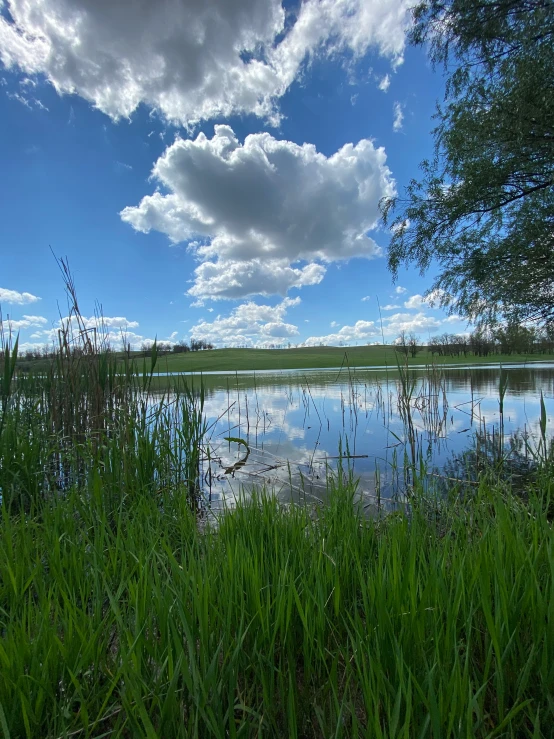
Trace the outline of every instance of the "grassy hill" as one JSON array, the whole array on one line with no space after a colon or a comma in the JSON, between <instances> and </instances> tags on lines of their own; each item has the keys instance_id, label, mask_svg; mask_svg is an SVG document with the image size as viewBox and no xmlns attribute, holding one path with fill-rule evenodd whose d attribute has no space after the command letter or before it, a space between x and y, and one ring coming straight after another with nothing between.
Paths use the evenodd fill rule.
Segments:
<instances>
[{"instance_id":1,"label":"grassy hill","mask_svg":"<svg viewBox=\"0 0 554 739\"><path fill-rule=\"evenodd\" d=\"M159 360L157 371L180 372L236 371L245 370L259 371L265 370L323 368L371 366L396 366L397 361L405 362L405 358L390 346L380 345L357 347L310 347L294 349L273 350L255 349L218 349L206 351L163 355ZM550 359L551 355L490 355L486 357L463 356L455 357L439 357L423 349L415 358L408 358L409 364L444 363L477 363L501 361L506 362Z\"/></svg>"},{"instance_id":2,"label":"grassy hill","mask_svg":"<svg viewBox=\"0 0 554 739\"><path fill-rule=\"evenodd\" d=\"M395 367L398 361L405 362L405 357L397 352L389 345L353 347L311 347L284 349L238 349L234 348L172 354L159 355L156 371L181 373L198 372L251 371L270 370L380 366ZM542 361L554 359L554 355L537 354L525 355L490 355L486 357L476 357L472 355L451 357L440 357L422 349L414 358L408 357L409 364L448 364L469 363ZM30 360L21 359L18 363L20 371L40 370L49 364L50 360ZM130 354L142 364L144 354L140 351Z\"/></svg>"}]
</instances>

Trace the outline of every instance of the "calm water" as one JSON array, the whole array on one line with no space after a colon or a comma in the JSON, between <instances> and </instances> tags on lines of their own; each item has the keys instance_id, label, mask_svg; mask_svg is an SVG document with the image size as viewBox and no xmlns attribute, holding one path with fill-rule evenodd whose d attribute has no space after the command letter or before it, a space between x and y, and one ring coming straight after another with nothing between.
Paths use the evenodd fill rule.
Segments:
<instances>
[{"instance_id":1,"label":"calm water","mask_svg":"<svg viewBox=\"0 0 554 739\"><path fill-rule=\"evenodd\" d=\"M542 390L547 412L547 437L554 436L554 364L542 363L524 367L517 365L446 368L433 378L419 369L410 374L409 402L402 402L401 381L397 371L368 370L303 370L203 376L206 389L205 412L211 426L206 445L211 461L205 465L205 492L214 507L232 500L253 485L265 484L286 500L324 500L328 493L326 485L326 468L337 469L339 453L343 455L343 468L359 479L359 489L367 499L367 506L393 499L405 490L404 464L424 460L430 473L468 478L475 474L479 456L499 447L501 430L505 450L515 437L519 445L513 455L523 464L540 439L540 395ZM506 385L502 417L499 402L502 371ZM242 444L223 440L227 437L242 438L249 448ZM476 438L481 451L475 456Z\"/></svg>"}]
</instances>

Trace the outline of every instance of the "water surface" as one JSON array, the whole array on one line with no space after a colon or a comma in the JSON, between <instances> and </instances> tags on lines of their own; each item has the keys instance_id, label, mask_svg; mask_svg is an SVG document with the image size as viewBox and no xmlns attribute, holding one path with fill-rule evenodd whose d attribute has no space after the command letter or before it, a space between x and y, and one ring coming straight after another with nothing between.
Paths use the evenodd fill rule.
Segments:
<instances>
[{"instance_id":1,"label":"water surface","mask_svg":"<svg viewBox=\"0 0 554 739\"><path fill-rule=\"evenodd\" d=\"M541 391L547 411L546 437L554 435L554 362L525 365L445 366L433 374L423 369L411 369L403 382L397 371L372 368L248 372L202 375L206 392L205 411L210 427L206 447L209 458L204 470L205 493L212 506L231 501L254 486L266 485L286 500L324 500L328 494L326 472L342 464L343 471L359 478L359 490L366 497L368 508L403 495L407 481L404 474L405 466L425 464L429 475L468 477L476 474L480 456L490 452L489 445L508 450L512 439L519 462L530 460L540 441ZM225 441L225 436L243 440L245 444ZM500 407L501 384L505 386L502 411ZM198 383L198 377L189 380Z\"/></svg>"}]
</instances>

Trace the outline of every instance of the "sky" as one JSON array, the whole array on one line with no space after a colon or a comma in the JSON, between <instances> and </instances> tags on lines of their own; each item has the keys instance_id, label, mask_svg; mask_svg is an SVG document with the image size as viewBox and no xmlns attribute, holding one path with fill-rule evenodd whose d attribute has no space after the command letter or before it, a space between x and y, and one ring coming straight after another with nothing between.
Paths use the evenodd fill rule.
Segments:
<instances>
[{"instance_id":1,"label":"sky","mask_svg":"<svg viewBox=\"0 0 554 739\"><path fill-rule=\"evenodd\" d=\"M51 342L68 311L62 279L54 256L67 258L77 289L81 311L92 328L99 305L114 346L121 345L122 337L135 348L152 341L206 340L217 346L361 345L394 341L402 329L426 341L435 334L464 332L466 322L441 310L424 297L434 271L422 276L413 268L401 269L395 284L385 262L390 233L380 221L379 200L402 191L419 172L419 162L433 154L433 115L445 84L439 71L433 71L424 50L406 45L410 0L107 0L0 0L0 304L5 324L18 333L24 350Z\"/></svg>"}]
</instances>

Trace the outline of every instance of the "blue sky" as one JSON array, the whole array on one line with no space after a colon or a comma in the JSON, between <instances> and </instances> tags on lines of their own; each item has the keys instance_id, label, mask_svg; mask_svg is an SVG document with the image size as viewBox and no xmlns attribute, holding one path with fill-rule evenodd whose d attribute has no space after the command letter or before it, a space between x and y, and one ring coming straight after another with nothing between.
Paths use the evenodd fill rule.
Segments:
<instances>
[{"instance_id":1,"label":"blue sky","mask_svg":"<svg viewBox=\"0 0 554 739\"><path fill-rule=\"evenodd\" d=\"M80 0L0 0L0 104L1 136L0 306L27 347L48 342L66 310L61 278L51 252L68 258L77 286L82 313L93 323L95 301L99 302L116 345L123 332L134 347L150 340L206 339L221 347L315 344L367 344L381 340L380 304L386 342L392 342L402 328L426 339L433 334L466 330L466 324L421 300L433 277L404 269L395 286L385 265L389 233L379 224L378 200L417 178L419 161L432 154L432 116L444 82L430 67L423 50L406 47L407 0L313 0L283 4L278 0L119 0L118 4Z\"/></svg>"}]
</instances>

